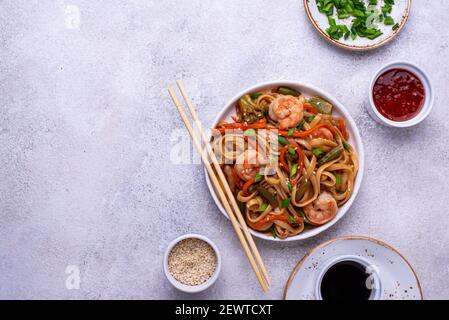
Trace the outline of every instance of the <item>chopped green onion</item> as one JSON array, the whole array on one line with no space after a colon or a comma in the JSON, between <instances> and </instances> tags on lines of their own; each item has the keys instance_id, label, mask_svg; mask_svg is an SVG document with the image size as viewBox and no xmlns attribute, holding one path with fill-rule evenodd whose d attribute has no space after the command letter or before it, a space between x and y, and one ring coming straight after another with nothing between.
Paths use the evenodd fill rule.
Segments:
<instances>
[{"instance_id":1,"label":"chopped green onion","mask_svg":"<svg viewBox=\"0 0 449 320\"><path fill-rule=\"evenodd\" d=\"M342 180L341 175L337 174L335 176L336 181L336 185L338 186L341 185Z\"/></svg>"},{"instance_id":2,"label":"chopped green onion","mask_svg":"<svg viewBox=\"0 0 449 320\"><path fill-rule=\"evenodd\" d=\"M290 137L294 134L295 130L295 128L290 128L288 131L288 136Z\"/></svg>"},{"instance_id":3,"label":"chopped green onion","mask_svg":"<svg viewBox=\"0 0 449 320\"><path fill-rule=\"evenodd\" d=\"M337 40L343 39L349 39L350 37L354 40L358 37L371 39L375 39L383 34L380 30L378 26L373 25L374 22L381 23L388 25L394 25L394 21L390 16L395 4L395 0L384 0L380 6L381 1L373 0L366 1L358 0L315 0L318 11L327 16L329 26L326 31L330 38ZM345 23L338 23L343 20Z\"/></svg>"},{"instance_id":4,"label":"chopped green onion","mask_svg":"<svg viewBox=\"0 0 449 320\"><path fill-rule=\"evenodd\" d=\"M289 204L290 205L291 200L290 196L289 198L284 199L281 204L281 207L284 208L288 208Z\"/></svg>"},{"instance_id":5,"label":"chopped green onion","mask_svg":"<svg viewBox=\"0 0 449 320\"><path fill-rule=\"evenodd\" d=\"M298 163L297 165L296 163L294 164L293 165L290 172L290 177L296 176L295 175L297 172Z\"/></svg>"},{"instance_id":6,"label":"chopped green onion","mask_svg":"<svg viewBox=\"0 0 449 320\"><path fill-rule=\"evenodd\" d=\"M394 20L391 16L387 16L386 18L385 16L384 23L386 25L395 25L395 21Z\"/></svg>"},{"instance_id":7,"label":"chopped green onion","mask_svg":"<svg viewBox=\"0 0 449 320\"><path fill-rule=\"evenodd\" d=\"M274 208L278 207L279 205L279 203L276 197L273 196L272 193L262 186L260 185L262 184L254 184L254 189L258 191L260 196L268 202Z\"/></svg>"},{"instance_id":8,"label":"chopped green onion","mask_svg":"<svg viewBox=\"0 0 449 320\"><path fill-rule=\"evenodd\" d=\"M315 116L311 116L307 117L307 122L310 123L315 119Z\"/></svg>"},{"instance_id":9,"label":"chopped green onion","mask_svg":"<svg viewBox=\"0 0 449 320\"><path fill-rule=\"evenodd\" d=\"M295 155L295 149L290 146L288 146L288 151L291 155Z\"/></svg>"},{"instance_id":10,"label":"chopped green onion","mask_svg":"<svg viewBox=\"0 0 449 320\"><path fill-rule=\"evenodd\" d=\"M267 209L268 205L267 203L262 203L259 207L257 211L259 212L263 212Z\"/></svg>"},{"instance_id":11,"label":"chopped green onion","mask_svg":"<svg viewBox=\"0 0 449 320\"><path fill-rule=\"evenodd\" d=\"M285 145L287 144L287 140L284 138L286 137L280 136L279 135L278 140L281 145Z\"/></svg>"},{"instance_id":12,"label":"chopped green onion","mask_svg":"<svg viewBox=\"0 0 449 320\"><path fill-rule=\"evenodd\" d=\"M288 181L287 184L288 189L291 193L292 189L292 185L290 181Z\"/></svg>"},{"instance_id":13,"label":"chopped green onion","mask_svg":"<svg viewBox=\"0 0 449 320\"><path fill-rule=\"evenodd\" d=\"M271 233L273 237L273 238L277 238L276 232L276 228L275 230L274 224L270 229Z\"/></svg>"},{"instance_id":14,"label":"chopped green onion","mask_svg":"<svg viewBox=\"0 0 449 320\"><path fill-rule=\"evenodd\" d=\"M259 173L256 173L255 181L254 182L256 183L261 181L263 176Z\"/></svg>"},{"instance_id":15,"label":"chopped green onion","mask_svg":"<svg viewBox=\"0 0 449 320\"><path fill-rule=\"evenodd\" d=\"M287 214L289 222L293 225L298 225L298 224L293 216L289 213L288 212L288 216Z\"/></svg>"},{"instance_id":16,"label":"chopped green onion","mask_svg":"<svg viewBox=\"0 0 449 320\"><path fill-rule=\"evenodd\" d=\"M314 148L312 151L312 153L317 157L321 157L319 156L323 155L324 152L319 148Z\"/></svg>"}]
</instances>

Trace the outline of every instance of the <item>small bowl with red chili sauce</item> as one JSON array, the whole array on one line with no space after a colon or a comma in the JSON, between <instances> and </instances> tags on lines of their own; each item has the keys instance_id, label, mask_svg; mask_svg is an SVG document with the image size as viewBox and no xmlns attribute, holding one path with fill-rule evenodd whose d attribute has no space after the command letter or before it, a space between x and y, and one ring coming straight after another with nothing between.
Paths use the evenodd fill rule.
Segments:
<instances>
[{"instance_id":1,"label":"small bowl with red chili sauce","mask_svg":"<svg viewBox=\"0 0 449 320\"><path fill-rule=\"evenodd\" d=\"M430 114L433 103L433 96L431 84L428 76L420 67L408 62L396 62L387 65L379 70L375 75L372 80L370 88L370 107L368 110L371 116L378 122L388 126L397 127L410 127L416 125L422 121Z\"/></svg>"}]
</instances>

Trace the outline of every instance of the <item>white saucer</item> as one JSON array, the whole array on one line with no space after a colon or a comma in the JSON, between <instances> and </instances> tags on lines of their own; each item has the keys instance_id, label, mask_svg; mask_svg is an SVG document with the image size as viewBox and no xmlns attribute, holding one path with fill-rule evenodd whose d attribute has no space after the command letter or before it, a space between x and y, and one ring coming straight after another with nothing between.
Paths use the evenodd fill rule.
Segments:
<instances>
[{"instance_id":1,"label":"white saucer","mask_svg":"<svg viewBox=\"0 0 449 320\"><path fill-rule=\"evenodd\" d=\"M380 295L379 299L392 300L418 300L423 299L421 287L416 274L409 263L398 251L382 241L363 236L349 236L333 239L316 247L306 254L297 264L294 268L287 282L284 292L284 299L291 300L312 300L316 299L317 284L320 274L323 270L331 261L335 261L344 256L350 256L361 259L373 266L377 273L381 284Z\"/></svg>"}]
</instances>

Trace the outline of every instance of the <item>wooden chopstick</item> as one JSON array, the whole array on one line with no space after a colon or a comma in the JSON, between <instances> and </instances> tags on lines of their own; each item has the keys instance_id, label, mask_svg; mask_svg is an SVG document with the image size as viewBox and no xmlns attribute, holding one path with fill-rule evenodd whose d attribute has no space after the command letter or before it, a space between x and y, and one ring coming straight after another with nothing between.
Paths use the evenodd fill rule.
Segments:
<instances>
[{"instance_id":1,"label":"wooden chopstick","mask_svg":"<svg viewBox=\"0 0 449 320\"><path fill-rule=\"evenodd\" d=\"M179 101L174 90L170 87L168 90L171 97L187 129L194 143L196 149L200 155L215 188L216 189L220 199L223 204L228 215L229 216L235 231L240 241L251 266L264 292L267 292L267 287L260 273L255 260L242 233L240 226L235 217L223 191L220 186L220 183L213 171L212 167L209 162L207 154L203 149L200 142L194 133L193 128L184 110L184 108Z\"/></svg>"},{"instance_id":2,"label":"wooden chopstick","mask_svg":"<svg viewBox=\"0 0 449 320\"><path fill-rule=\"evenodd\" d=\"M186 103L194 121L199 130L202 139L206 147L206 149L222 184L225 190L227 196L236 215L245 236L260 268L267 284L271 287L271 281L263 261L245 221L238 205L226 179L220 165L217 160L215 155L204 132L204 129L201 123L181 80L177 80L176 83Z\"/></svg>"}]
</instances>

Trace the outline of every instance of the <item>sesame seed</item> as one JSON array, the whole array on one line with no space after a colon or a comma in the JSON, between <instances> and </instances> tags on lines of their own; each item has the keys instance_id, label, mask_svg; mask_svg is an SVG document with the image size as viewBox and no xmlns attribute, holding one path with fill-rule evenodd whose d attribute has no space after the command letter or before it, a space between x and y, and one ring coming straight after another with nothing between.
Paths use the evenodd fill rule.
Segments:
<instances>
[{"instance_id":1,"label":"sesame seed","mask_svg":"<svg viewBox=\"0 0 449 320\"><path fill-rule=\"evenodd\" d=\"M168 265L170 274L177 280L182 283L188 285L193 286L201 284L207 281L213 274L216 268L217 258L214 249L206 242L202 240L194 238L190 238L179 241L172 249L168 258Z\"/></svg>"}]
</instances>

